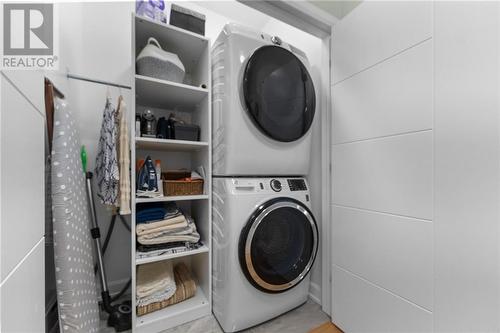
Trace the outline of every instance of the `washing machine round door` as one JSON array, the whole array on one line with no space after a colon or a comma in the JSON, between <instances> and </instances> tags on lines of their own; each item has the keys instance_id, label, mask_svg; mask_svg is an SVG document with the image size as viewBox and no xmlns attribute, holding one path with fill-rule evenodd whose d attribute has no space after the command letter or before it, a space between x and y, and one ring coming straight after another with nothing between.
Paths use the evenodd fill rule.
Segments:
<instances>
[{"instance_id":1,"label":"washing machine round door","mask_svg":"<svg viewBox=\"0 0 500 333\"><path fill-rule=\"evenodd\" d=\"M306 134L313 122L315 111L315 92L312 80L302 61L291 52L279 46L263 46L255 51L249 59L244 72L243 83L243 93L248 115L259 130L268 137L281 142L290 142L298 140Z\"/></svg>"},{"instance_id":2,"label":"washing machine round door","mask_svg":"<svg viewBox=\"0 0 500 333\"><path fill-rule=\"evenodd\" d=\"M314 218L310 210L299 201L289 198L277 198L269 201L259 207L251 217L241 232L239 242L239 257L240 265L248 281L259 290L270 293L279 293L291 289L302 281L310 270L314 262L318 247L318 229Z\"/></svg>"}]
</instances>

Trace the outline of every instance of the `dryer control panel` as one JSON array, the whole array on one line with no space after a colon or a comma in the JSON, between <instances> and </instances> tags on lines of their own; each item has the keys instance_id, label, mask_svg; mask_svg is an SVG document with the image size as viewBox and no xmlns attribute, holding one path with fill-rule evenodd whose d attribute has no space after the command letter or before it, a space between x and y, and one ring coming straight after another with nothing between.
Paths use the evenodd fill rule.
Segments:
<instances>
[{"instance_id":1,"label":"dryer control panel","mask_svg":"<svg viewBox=\"0 0 500 333\"><path fill-rule=\"evenodd\" d=\"M304 179L287 179L288 184L290 189L290 191L306 191L307 189L307 187Z\"/></svg>"}]
</instances>

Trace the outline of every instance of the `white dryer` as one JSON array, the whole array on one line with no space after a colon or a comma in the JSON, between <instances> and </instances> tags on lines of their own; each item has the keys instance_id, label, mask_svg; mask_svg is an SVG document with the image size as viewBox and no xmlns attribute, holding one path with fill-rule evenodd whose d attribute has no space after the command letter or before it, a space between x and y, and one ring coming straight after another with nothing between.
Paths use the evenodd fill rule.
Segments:
<instances>
[{"instance_id":1,"label":"white dryer","mask_svg":"<svg viewBox=\"0 0 500 333\"><path fill-rule=\"evenodd\" d=\"M310 197L306 180L301 178L214 178L213 187L213 312L225 332L234 332L256 325L275 317L300 305L307 300L309 287L309 272L314 262L318 247L318 228L310 209Z\"/></svg>"},{"instance_id":2,"label":"white dryer","mask_svg":"<svg viewBox=\"0 0 500 333\"><path fill-rule=\"evenodd\" d=\"M255 31L233 24L227 24L212 47L213 174L220 176L236 176L303 175L308 174L311 145L311 126L315 116L316 95L306 56L302 51L276 37Z\"/></svg>"}]
</instances>

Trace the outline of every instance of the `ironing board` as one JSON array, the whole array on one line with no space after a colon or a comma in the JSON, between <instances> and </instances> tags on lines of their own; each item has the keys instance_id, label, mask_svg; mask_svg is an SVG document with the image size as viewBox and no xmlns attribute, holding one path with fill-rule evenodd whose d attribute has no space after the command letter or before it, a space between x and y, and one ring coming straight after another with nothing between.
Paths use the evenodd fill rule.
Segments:
<instances>
[{"instance_id":1,"label":"ironing board","mask_svg":"<svg viewBox=\"0 0 500 333\"><path fill-rule=\"evenodd\" d=\"M83 172L80 157L80 148L79 137L71 111L66 101L57 98L53 101L55 105L52 149L51 156L51 184L53 220L54 249L56 276L56 282L60 329L61 333L82 332L99 332L99 312L97 287L94 273L93 246L92 239L89 231L90 221L85 185L85 176Z\"/></svg>"}]
</instances>

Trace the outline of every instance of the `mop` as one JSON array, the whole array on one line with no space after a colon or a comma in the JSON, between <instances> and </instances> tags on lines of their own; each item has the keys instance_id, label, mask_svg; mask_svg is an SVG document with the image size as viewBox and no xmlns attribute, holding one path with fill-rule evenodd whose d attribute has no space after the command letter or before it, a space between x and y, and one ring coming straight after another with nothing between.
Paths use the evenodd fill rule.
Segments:
<instances>
[{"instance_id":1,"label":"mop","mask_svg":"<svg viewBox=\"0 0 500 333\"><path fill-rule=\"evenodd\" d=\"M131 304L130 300L125 301L121 304L113 305L109 292L103 259L103 253L100 238L100 230L97 222L97 218L93 196L92 187L92 182L93 172L87 172L87 154L84 146L82 146L81 155L83 171L86 176L86 183L88 200L92 226L90 231L95 243L97 258L97 262L100 275L102 303L104 309L109 315L107 325L114 328L116 332L120 332L130 330L132 325L132 321Z\"/></svg>"}]
</instances>

